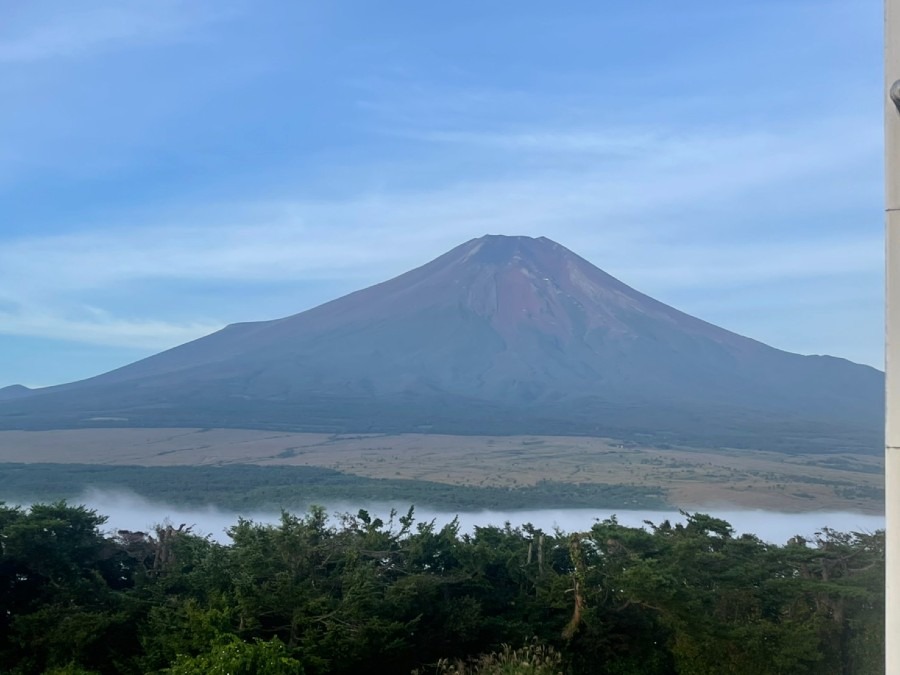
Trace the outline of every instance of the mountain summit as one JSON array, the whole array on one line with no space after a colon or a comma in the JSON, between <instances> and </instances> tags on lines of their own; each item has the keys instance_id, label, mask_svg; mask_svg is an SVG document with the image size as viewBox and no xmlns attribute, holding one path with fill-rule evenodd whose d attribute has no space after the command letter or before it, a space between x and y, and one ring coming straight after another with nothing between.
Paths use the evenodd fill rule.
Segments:
<instances>
[{"instance_id":1,"label":"mountain summit","mask_svg":"<svg viewBox=\"0 0 900 675\"><path fill-rule=\"evenodd\" d=\"M828 356L803 356L785 352L694 318L632 289L562 246L546 238L487 236L464 243L425 265L390 280L284 319L231 325L214 334L100 376L0 401L0 425L4 428L47 428L117 423L126 426L225 426L330 431L586 434L721 446L766 447L799 451L879 449L884 375L875 369Z\"/></svg>"}]
</instances>

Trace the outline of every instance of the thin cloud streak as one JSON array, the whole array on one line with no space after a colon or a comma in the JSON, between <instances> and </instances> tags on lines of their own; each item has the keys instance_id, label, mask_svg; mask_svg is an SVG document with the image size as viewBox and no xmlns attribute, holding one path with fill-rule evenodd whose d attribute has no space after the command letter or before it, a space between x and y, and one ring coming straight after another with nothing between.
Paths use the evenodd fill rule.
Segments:
<instances>
[{"instance_id":1,"label":"thin cloud streak","mask_svg":"<svg viewBox=\"0 0 900 675\"><path fill-rule=\"evenodd\" d=\"M797 191L796 182L855 163L878 143L862 132L861 138L840 139L830 148L817 147L810 137L791 134L765 144L755 135L674 140L671 144L642 140L623 144L641 150L632 162L587 170L580 164L553 170L523 170L518 176L465 180L437 189L378 191L332 201L276 199L203 208L155 225L150 214L136 221L64 235L22 237L8 241L0 253L0 282L28 278L30 289L54 293L143 279L230 279L254 281L355 278L372 280L378 275L420 263L465 240L488 232L551 236L604 266L603 251L612 251L629 260L636 277L699 287L710 283L739 283L765 277L786 278L861 272L878 262L880 232L868 229L835 235L824 232L811 241L803 232L791 239L740 238L743 225L733 224L734 203L742 203L742 217L765 221L767 205L752 200L760 189L776 199L783 190ZM808 219L856 200L830 188L828 180L845 181L844 175L826 177L813 205L795 207ZM699 237L696 212L703 213L707 233L732 236ZM579 146L576 134L570 135L566 147ZM776 148L783 158L772 158Z\"/></svg>"},{"instance_id":2,"label":"thin cloud streak","mask_svg":"<svg viewBox=\"0 0 900 675\"><path fill-rule=\"evenodd\" d=\"M434 226L404 248L405 229L415 223L415 218L401 216L402 206L391 219L392 208L371 216L372 227L354 229L344 221L345 245L324 234L296 225L290 220L265 224L266 238L252 242L259 226L238 225L215 228L215 241L209 228L165 228L119 234L91 233L18 241L0 253L0 280L11 283L27 267L33 275L22 295L65 295L73 291L101 288L118 283L149 280L221 280L255 282L284 282L353 279L376 282L378 276L428 262L429 256L441 254L444 242L452 246L479 235L498 231L555 237L599 266L615 268L635 281L682 288L694 288L796 279L835 277L869 272L882 264L881 238L869 233L823 237L810 240L747 243L729 241L713 244L656 242L645 227L594 233L588 238L592 251L616 251L616 259L606 261L572 242L580 240L579 232L558 228L558 235L547 230L549 223L532 220L514 232L500 226L503 216L462 218L457 212L452 234ZM368 210L363 201L359 213ZM8 288L4 295L17 295ZM392 227L389 222L403 221Z\"/></svg>"},{"instance_id":3,"label":"thin cloud streak","mask_svg":"<svg viewBox=\"0 0 900 675\"><path fill-rule=\"evenodd\" d=\"M26 309L0 316L0 332L154 348L215 330L221 323L177 324L159 318L137 321L117 318L113 308L103 317L84 316L76 294L151 281L277 283L356 280L361 288L407 270L468 239L490 233L549 235L633 286L648 293L830 278L850 278L882 268L880 231L868 229L821 234L812 240L800 231L791 238L746 237L732 221L735 202L745 203L744 218L765 218L767 205L754 201L759 192L797 191L796 182L825 173L826 181L815 180L818 200L804 217L841 207L855 198L828 188L828 180L845 180L842 168L864 160L877 144L865 128L852 138L827 133L832 126L845 127L844 121L832 121L804 132L699 136L551 131L508 135L470 133L452 137L452 142L511 152L552 151L577 156L615 145L631 154L626 158L586 170L580 161L553 170L524 170L514 177L474 179L436 189L379 191L331 201L276 199L200 209L160 225L141 221L63 235L21 237L7 242L0 255L0 296ZM813 142L824 135L832 139L831 147ZM698 210L708 226L698 226ZM437 142L451 142L439 134Z\"/></svg>"},{"instance_id":4,"label":"thin cloud streak","mask_svg":"<svg viewBox=\"0 0 900 675\"><path fill-rule=\"evenodd\" d=\"M20 65L52 59L79 57L88 54L122 48L153 44L186 38L193 27L212 21L224 15L223 11L205 3L190 3L177 0L158 0L152 3L79 2L76 10L71 3L47 3L26 10L24 14L33 20L10 36L0 37L0 64Z\"/></svg>"},{"instance_id":5,"label":"thin cloud streak","mask_svg":"<svg viewBox=\"0 0 900 675\"><path fill-rule=\"evenodd\" d=\"M84 308L76 315L63 315L41 310L0 311L0 334L60 339L89 344L108 346L160 350L170 348L221 329L224 325L198 322L175 323L158 320L131 320L114 317L107 312L93 308Z\"/></svg>"},{"instance_id":6,"label":"thin cloud streak","mask_svg":"<svg viewBox=\"0 0 900 675\"><path fill-rule=\"evenodd\" d=\"M653 261L668 257L671 262L661 265L630 265L623 267L627 275L653 285L681 288L741 287L749 284L788 282L806 279L840 278L872 273L883 265L883 242L880 236L863 233L858 235L797 241L764 243L760 242L721 246L667 244L663 247L652 244L642 246L641 250ZM637 250L630 260L638 261Z\"/></svg>"}]
</instances>

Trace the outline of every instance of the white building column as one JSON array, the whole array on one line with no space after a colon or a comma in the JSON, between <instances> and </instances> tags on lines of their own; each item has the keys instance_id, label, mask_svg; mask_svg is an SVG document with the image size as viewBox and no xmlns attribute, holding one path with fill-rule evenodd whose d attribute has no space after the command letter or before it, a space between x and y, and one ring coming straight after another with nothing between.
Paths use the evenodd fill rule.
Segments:
<instances>
[{"instance_id":1,"label":"white building column","mask_svg":"<svg viewBox=\"0 0 900 675\"><path fill-rule=\"evenodd\" d=\"M885 354L886 388L885 460L886 566L886 674L900 675L900 107L900 0L885 0L885 85L883 94L885 119L886 295L886 343Z\"/></svg>"}]
</instances>

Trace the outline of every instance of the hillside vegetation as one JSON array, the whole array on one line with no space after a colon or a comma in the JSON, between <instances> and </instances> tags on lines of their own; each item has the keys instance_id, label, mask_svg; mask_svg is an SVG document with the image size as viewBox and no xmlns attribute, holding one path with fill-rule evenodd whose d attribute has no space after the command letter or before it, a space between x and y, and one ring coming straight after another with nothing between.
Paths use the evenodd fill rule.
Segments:
<instances>
[{"instance_id":1,"label":"hillside vegetation","mask_svg":"<svg viewBox=\"0 0 900 675\"><path fill-rule=\"evenodd\" d=\"M330 521L321 508L300 516L284 513L276 526L240 520L229 530L233 543L226 546L192 534L187 526L160 525L152 532L102 533L103 515L61 502L22 508L0 505L0 662L9 673L337 674L372 673L570 673L656 675L875 673L882 671L884 534L823 532L812 541L795 538L783 546L771 546L750 535L734 537L728 523L702 514L688 515L686 524L652 523L646 530L624 527L611 518L579 533L543 532L529 525L479 528L462 535L454 522L439 529L431 522L415 522L412 510L383 522L362 511Z\"/></svg>"}]
</instances>

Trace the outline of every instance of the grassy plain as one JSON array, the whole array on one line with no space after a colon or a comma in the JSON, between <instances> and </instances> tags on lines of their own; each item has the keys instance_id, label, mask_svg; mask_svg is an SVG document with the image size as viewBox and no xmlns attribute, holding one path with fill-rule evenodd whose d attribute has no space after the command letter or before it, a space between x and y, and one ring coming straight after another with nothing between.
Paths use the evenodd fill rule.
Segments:
<instances>
[{"instance_id":1,"label":"grassy plain","mask_svg":"<svg viewBox=\"0 0 900 675\"><path fill-rule=\"evenodd\" d=\"M416 481L472 488L525 488L542 482L582 485L617 485L660 490L669 504L686 509L727 506L792 512L838 510L883 513L883 458L841 453L796 455L759 451L648 446L598 438L550 436L459 436L416 434L334 435L227 429L145 429L121 428L48 431L0 431L0 463L56 463L155 467L253 465L327 468L366 478Z\"/></svg>"}]
</instances>

